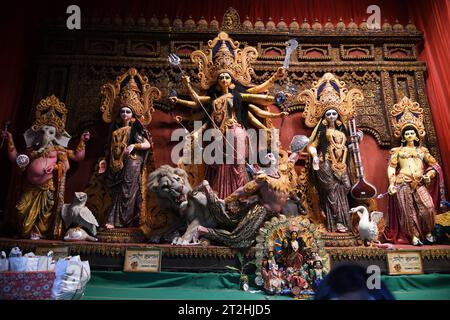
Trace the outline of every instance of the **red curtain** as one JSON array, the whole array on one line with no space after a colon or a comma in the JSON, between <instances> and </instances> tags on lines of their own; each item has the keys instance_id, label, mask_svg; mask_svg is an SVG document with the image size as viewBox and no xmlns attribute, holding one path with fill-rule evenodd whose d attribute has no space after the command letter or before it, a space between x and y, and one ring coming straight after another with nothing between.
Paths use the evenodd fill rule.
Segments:
<instances>
[{"instance_id":1,"label":"red curtain","mask_svg":"<svg viewBox=\"0 0 450 320\"><path fill-rule=\"evenodd\" d=\"M450 100L450 51L448 31L450 11L449 0L403 0L399 1L381 0L326 0L322 1L312 0L291 0L287 1L259 0L226 0L222 1L194 0L119 1L115 0L86 1L63 1L42 1L29 3L25 6L10 2L2 5L2 13L0 19L0 39L3 45L0 51L1 76L0 97L0 127L8 119L12 120L14 135L20 149L22 143L20 136L30 124L33 110L32 104L35 76L35 57L41 43L40 26L50 19L67 17L66 10L68 5L77 4L81 7L82 20L93 17L102 18L106 16L114 17L118 13L122 18L130 15L136 18L142 15L148 19L154 14L160 19L166 14L172 19L178 16L185 20L191 15L196 22L203 16L209 21L215 16L220 23L227 8L232 7L239 11L242 22L247 14L253 23L259 18L266 22L270 16L276 24L282 16L288 25L294 17L301 23L305 17L311 22L316 18L324 24L329 17L334 24L342 17L346 24L353 18L358 25L363 19L368 17L366 10L369 5L380 5L382 22L387 18L392 25L397 18L404 26L411 19L425 35L424 48L419 58L427 62L427 91L441 152L447 187L450 187L450 158L446 157L450 150L449 128L450 114L447 104ZM8 162L3 149L0 156L0 170L3 183L2 191L5 191L12 167ZM380 159L387 157L386 149L379 152ZM282 143L288 143L289 137L282 133ZM371 139L370 145L369 149L374 149L374 144ZM295 126L289 119L284 126L288 128L288 122ZM0 199L0 208L3 208L3 199ZM1 192L4 199L5 192Z\"/></svg>"},{"instance_id":2,"label":"red curtain","mask_svg":"<svg viewBox=\"0 0 450 320\"><path fill-rule=\"evenodd\" d=\"M420 55L420 59L426 62L428 76L426 82L426 89L438 140L442 161L441 165L444 171L445 180L447 189L450 188L450 157L448 156L450 152L450 78L450 38L448 33L450 25L450 2L447 0L432 0L430 1L413 1L409 7L410 15L414 17L414 21L418 28L424 32L424 48Z\"/></svg>"}]
</instances>

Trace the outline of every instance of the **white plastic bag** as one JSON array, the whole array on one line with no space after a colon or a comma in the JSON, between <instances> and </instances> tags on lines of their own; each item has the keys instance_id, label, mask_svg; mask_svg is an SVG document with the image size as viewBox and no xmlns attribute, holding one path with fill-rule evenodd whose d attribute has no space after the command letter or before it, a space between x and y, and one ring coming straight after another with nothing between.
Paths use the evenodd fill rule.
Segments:
<instances>
[{"instance_id":1,"label":"white plastic bag","mask_svg":"<svg viewBox=\"0 0 450 320\"><path fill-rule=\"evenodd\" d=\"M38 262L37 271L49 271L51 263L52 263L52 259L51 257L43 256L39 256L38 258Z\"/></svg>"},{"instance_id":2,"label":"white plastic bag","mask_svg":"<svg viewBox=\"0 0 450 320\"><path fill-rule=\"evenodd\" d=\"M27 258L25 257L10 257L9 260L9 269L10 271L19 272L25 272L27 269Z\"/></svg>"},{"instance_id":3,"label":"white plastic bag","mask_svg":"<svg viewBox=\"0 0 450 320\"><path fill-rule=\"evenodd\" d=\"M52 290L52 297L57 300L65 300L80 299L84 293L87 284L90 279L90 267L88 261L82 262L79 256L63 259L59 259L55 267L56 276Z\"/></svg>"},{"instance_id":4,"label":"white plastic bag","mask_svg":"<svg viewBox=\"0 0 450 320\"><path fill-rule=\"evenodd\" d=\"M34 255L35 254L31 252L24 255L24 258L26 258L26 272L31 272L38 271L38 267L39 257Z\"/></svg>"}]
</instances>

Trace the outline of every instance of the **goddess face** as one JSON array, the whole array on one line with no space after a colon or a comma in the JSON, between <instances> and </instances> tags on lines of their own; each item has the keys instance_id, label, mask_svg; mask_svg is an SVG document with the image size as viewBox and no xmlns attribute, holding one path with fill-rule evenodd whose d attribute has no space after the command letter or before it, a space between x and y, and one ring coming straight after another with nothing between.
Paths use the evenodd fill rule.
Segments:
<instances>
[{"instance_id":1,"label":"goddess face","mask_svg":"<svg viewBox=\"0 0 450 320\"><path fill-rule=\"evenodd\" d=\"M334 109L328 109L325 114L325 119L329 122L327 123L332 123L336 122L336 121L338 117L338 112Z\"/></svg>"},{"instance_id":2,"label":"goddess face","mask_svg":"<svg viewBox=\"0 0 450 320\"><path fill-rule=\"evenodd\" d=\"M120 116L123 121L130 121L132 117L132 110L130 108L126 107L122 107L120 111Z\"/></svg>"},{"instance_id":3,"label":"goddess face","mask_svg":"<svg viewBox=\"0 0 450 320\"><path fill-rule=\"evenodd\" d=\"M404 140L407 142L415 142L413 141L417 140L417 135L415 131L416 130L410 129L412 130L406 130L403 135Z\"/></svg>"},{"instance_id":4,"label":"goddess face","mask_svg":"<svg viewBox=\"0 0 450 320\"><path fill-rule=\"evenodd\" d=\"M219 85L222 89L229 88L231 87L232 81L231 75L225 72L221 73L220 73L218 77L218 83Z\"/></svg>"}]
</instances>

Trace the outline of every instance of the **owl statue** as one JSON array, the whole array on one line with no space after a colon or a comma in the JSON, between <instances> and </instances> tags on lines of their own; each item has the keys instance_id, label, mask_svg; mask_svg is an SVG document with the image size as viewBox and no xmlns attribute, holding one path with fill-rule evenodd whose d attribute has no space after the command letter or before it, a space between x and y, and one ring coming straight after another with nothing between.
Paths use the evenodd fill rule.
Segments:
<instances>
[{"instance_id":1,"label":"owl statue","mask_svg":"<svg viewBox=\"0 0 450 320\"><path fill-rule=\"evenodd\" d=\"M95 236L97 232L99 225L95 217L86 205L87 198L87 194L83 192L75 192L75 198L71 204L64 204L62 211L62 217L65 224L66 228L70 228L72 226L84 228L90 235Z\"/></svg>"}]
</instances>

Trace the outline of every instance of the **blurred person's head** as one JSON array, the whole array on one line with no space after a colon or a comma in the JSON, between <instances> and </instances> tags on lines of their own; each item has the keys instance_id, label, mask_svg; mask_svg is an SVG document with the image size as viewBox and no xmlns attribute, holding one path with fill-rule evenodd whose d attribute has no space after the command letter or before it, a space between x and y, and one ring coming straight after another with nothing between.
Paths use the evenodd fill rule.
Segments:
<instances>
[{"instance_id":1,"label":"blurred person's head","mask_svg":"<svg viewBox=\"0 0 450 320\"><path fill-rule=\"evenodd\" d=\"M349 265L342 265L335 268L322 280L315 296L315 300L395 300L392 294L380 279L380 289L369 289L367 283L368 278L372 275L367 273L366 268L356 265L347 264Z\"/></svg>"}]
</instances>

